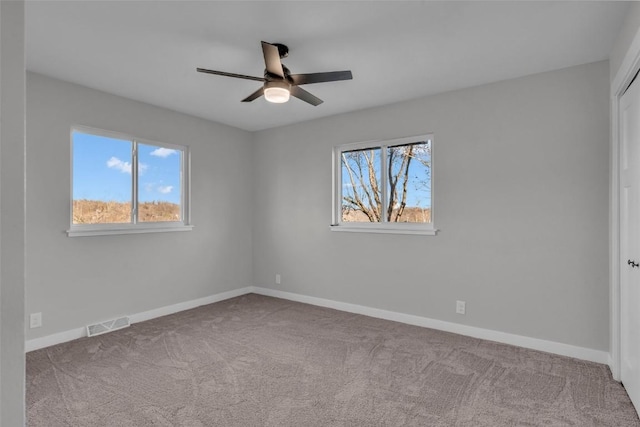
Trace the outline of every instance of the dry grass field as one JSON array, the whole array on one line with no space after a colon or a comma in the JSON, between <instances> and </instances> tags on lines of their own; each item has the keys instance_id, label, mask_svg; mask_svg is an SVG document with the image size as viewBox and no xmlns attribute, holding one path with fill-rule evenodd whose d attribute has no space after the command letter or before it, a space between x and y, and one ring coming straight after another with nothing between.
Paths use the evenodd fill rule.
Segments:
<instances>
[{"instance_id":1,"label":"dry grass field","mask_svg":"<svg viewBox=\"0 0 640 427\"><path fill-rule=\"evenodd\" d=\"M431 213L430 209L426 209L415 207L406 207L402 215L397 222L426 223L431 222ZM342 216L343 216L342 220L345 222L369 222L369 220L365 214L361 211L351 210L344 210Z\"/></svg>"},{"instance_id":2,"label":"dry grass field","mask_svg":"<svg viewBox=\"0 0 640 427\"><path fill-rule=\"evenodd\" d=\"M97 224L120 223L129 223L131 220L131 204L126 202L108 202L82 199L73 201L73 224ZM146 202L138 204L139 216L139 222L155 222L180 221L180 206L176 204L165 202Z\"/></svg>"}]
</instances>

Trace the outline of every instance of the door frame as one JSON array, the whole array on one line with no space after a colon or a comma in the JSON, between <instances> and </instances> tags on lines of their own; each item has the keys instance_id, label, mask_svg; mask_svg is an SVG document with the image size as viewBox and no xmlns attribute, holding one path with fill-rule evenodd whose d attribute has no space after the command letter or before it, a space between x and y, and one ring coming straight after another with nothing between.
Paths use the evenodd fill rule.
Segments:
<instances>
[{"instance_id":1,"label":"door frame","mask_svg":"<svg viewBox=\"0 0 640 427\"><path fill-rule=\"evenodd\" d=\"M640 69L640 28L636 33L619 69L611 83L610 92L611 120L610 161L609 255L610 309L610 342L609 365L614 379L619 381L621 368L621 345L620 332L621 326L620 293L620 281L622 264L620 257L620 216L621 212L620 205L620 171L621 139L619 109L620 99Z\"/></svg>"}]
</instances>

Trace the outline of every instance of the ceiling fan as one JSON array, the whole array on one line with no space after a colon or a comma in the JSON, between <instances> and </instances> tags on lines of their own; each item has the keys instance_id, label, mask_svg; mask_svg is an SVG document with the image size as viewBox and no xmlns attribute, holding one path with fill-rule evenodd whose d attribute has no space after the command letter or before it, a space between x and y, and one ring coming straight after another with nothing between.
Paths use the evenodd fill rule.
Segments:
<instances>
[{"instance_id":1,"label":"ceiling fan","mask_svg":"<svg viewBox=\"0 0 640 427\"><path fill-rule=\"evenodd\" d=\"M300 85L353 79L351 71L339 71L302 74L291 74L288 68L281 63L281 58L287 57L289 50L286 45L278 43L269 43L261 41L266 69L265 67L264 77L257 77L200 68L196 68L198 72L258 81L264 82L262 87L241 101L250 102L264 95L267 101L275 103L283 103L288 101L291 95L314 106L321 104L322 100L303 89L299 87Z\"/></svg>"}]
</instances>

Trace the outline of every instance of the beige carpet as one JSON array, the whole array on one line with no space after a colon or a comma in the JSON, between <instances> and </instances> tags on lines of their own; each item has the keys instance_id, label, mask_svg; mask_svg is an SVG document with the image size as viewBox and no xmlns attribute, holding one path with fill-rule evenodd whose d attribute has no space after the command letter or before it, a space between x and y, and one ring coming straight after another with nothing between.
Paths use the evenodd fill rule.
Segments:
<instances>
[{"instance_id":1,"label":"beige carpet","mask_svg":"<svg viewBox=\"0 0 640 427\"><path fill-rule=\"evenodd\" d=\"M613 380L606 366L471 338L252 294L134 325L127 329L92 338L87 338L27 353L27 401L29 427L94 426L440 426L640 426L640 422L622 386Z\"/></svg>"}]
</instances>

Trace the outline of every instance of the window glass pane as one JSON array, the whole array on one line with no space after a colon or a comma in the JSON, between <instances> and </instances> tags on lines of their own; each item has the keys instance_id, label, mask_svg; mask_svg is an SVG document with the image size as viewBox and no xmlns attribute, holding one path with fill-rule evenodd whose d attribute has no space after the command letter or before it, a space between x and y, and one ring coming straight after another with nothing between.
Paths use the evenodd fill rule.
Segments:
<instances>
[{"instance_id":1,"label":"window glass pane","mask_svg":"<svg viewBox=\"0 0 640 427\"><path fill-rule=\"evenodd\" d=\"M131 223L132 183L132 141L87 134L75 130L72 135L73 143L73 213L73 224L96 224Z\"/></svg>"},{"instance_id":2,"label":"window glass pane","mask_svg":"<svg viewBox=\"0 0 640 427\"><path fill-rule=\"evenodd\" d=\"M369 148L361 150L345 151L341 153L342 199L341 203L342 209L342 222L381 222L382 204L381 173L380 169L381 163L381 148Z\"/></svg>"},{"instance_id":3,"label":"window glass pane","mask_svg":"<svg viewBox=\"0 0 640 427\"><path fill-rule=\"evenodd\" d=\"M138 222L153 222L182 221L181 203L182 151L165 147L142 144L138 144Z\"/></svg>"},{"instance_id":4,"label":"window glass pane","mask_svg":"<svg viewBox=\"0 0 640 427\"><path fill-rule=\"evenodd\" d=\"M420 143L387 147L387 171L388 175L387 196L388 201L385 211L386 222L431 223L431 140Z\"/></svg>"}]
</instances>

